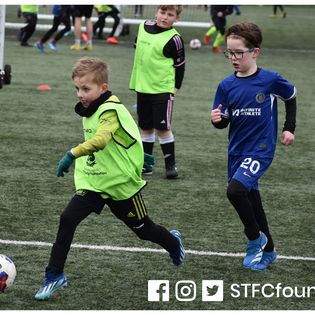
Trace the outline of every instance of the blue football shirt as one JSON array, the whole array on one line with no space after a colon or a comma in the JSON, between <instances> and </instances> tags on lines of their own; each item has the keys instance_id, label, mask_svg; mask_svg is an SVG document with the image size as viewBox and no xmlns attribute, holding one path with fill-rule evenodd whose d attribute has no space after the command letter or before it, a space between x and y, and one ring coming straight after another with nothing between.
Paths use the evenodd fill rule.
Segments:
<instances>
[{"instance_id":1,"label":"blue football shirt","mask_svg":"<svg viewBox=\"0 0 315 315\"><path fill-rule=\"evenodd\" d=\"M235 156L248 155L272 158L274 155L277 138L278 122L277 97L285 101L295 97L296 90L293 84L284 79L281 75L276 72L262 69L258 69L256 73L247 77L238 77L234 74L227 77L219 84L214 100L213 109L222 104L222 116L228 118L230 123L228 153Z\"/></svg>"}]
</instances>

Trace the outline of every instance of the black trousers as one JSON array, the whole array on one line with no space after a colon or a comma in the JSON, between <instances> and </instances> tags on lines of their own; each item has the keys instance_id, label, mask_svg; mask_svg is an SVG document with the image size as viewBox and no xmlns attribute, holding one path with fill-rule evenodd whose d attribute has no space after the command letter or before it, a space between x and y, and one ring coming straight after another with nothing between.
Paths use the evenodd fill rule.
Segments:
<instances>
[{"instance_id":1,"label":"black trousers","mask_svg":"<svg viewBox=\"0 0 315 315\"><path fill-rule=\"evenodd\" d=\"M283 11L284 13L284 7L281 5L274 5L273 8L273 12L276 16L277 12L278 7L282 13Z\"/></svg>"},{"instance_id":2,"label":"black trousers","mask_svg":"<svg viewBox=\"0 0 315 315\"><path fill-rule=\"evenodd\" d=\"M120 17L117 15L120 13L118 9L115 7L113 7L111 11L107 13L105 12L100 12L98 16L98 20L93 26L93 32L95 36L97 32L98 34L98 37L101 37L103 33L103 29L105 26L105 24L107 16L111 16L114 20L114 22L111 33L110 33L109 37L113 37L120 22Z\"/></svg>"},{"instance_id":3,"label":"black trousers","mask_svg":"<svg viewBox=\"0 0 315 315\"><path fill-rule=\"evenodd\" d=\"M65 26L61 31L56 34L55 38L54 38L56 42L63 37L65 33L70 31L71 29L70 15L66 15L64 16L54 16L52 28L47 31L44 35L41 40L42 43L44 43L57 31L60 24L63 23Z\"/></svg>"},{"instance_id":4,"label":"black trousers","mask_svg":"<svg viewBox=\"0 0 315 315\"><path fill-rule=\"evenodd\" d=\"M26 24L27 25L20 29L21 33L21 43L26 43L33 34L36 28L37 22L37 14L35 13L22 13L23 16Z\"/></svg>"},{"instance_id":5,"label":"black trousers","mask_svg":"<svg viewBox=\"0 0 315 315\"><path fill-rule=\"evenodd\" d=\"M76 229L80 222L93 212L100 214L104 206L107 204L114 215L121 220L142 240L148 240L161 246L170 253L178 248L178 240L167 230L163 227L154 223L148 216L146 208L140 192L128 199L119 201L111 199L104 199L96 192L86 191L81 194L76 194L71 200L61 215L56 239L51 251L49 263L45 271L59 273L63 271L67 257L74 235Z\"/></svg>"},{"instance_id":6,"label":"black trousers","mask_svg":"<svg viewBox=\"0 0 315 315\"><path fill-rule=\"evenodd\" d=\"M212 16L212 20L214 25L219 32L223 35L225 34L226 22L226 18L225 16L221 17L219 17L215 15L216 16Z\"/></svg>"}]
</instances>

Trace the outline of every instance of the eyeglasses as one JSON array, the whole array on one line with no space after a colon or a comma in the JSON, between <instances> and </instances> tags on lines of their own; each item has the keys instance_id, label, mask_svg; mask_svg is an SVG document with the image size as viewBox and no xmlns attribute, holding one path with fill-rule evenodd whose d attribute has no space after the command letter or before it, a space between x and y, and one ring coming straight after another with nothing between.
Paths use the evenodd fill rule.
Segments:
<instances>
[{"instance_id":1,"label":"eyeglasses","mask_svg":"<svg viewBox=\"0 0 315 315\"><path fill-rule=\"evenodd\" d=\"M243 51L236 51L234 52L228 49L223 51L224 56L229 59L233 59L232 58L234 55L235 59L242 59L245 52L246 53L252 52L256 49L254 48L250 48L250 49Z\"/></svg>"}]
</instances>

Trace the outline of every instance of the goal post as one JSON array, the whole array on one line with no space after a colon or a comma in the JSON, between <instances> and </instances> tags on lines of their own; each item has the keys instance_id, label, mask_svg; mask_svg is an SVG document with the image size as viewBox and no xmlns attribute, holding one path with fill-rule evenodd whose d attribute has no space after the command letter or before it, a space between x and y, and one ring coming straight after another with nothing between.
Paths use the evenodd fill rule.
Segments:
<instances>
[{"instance_id":1,"label":"goal post","mask_svg":"<svg viewBox=\"0 0 315 315\"><path fill-rule=\"evenodd\" d=\"M4 68L3 69L4 63L4 49L5 31L5 5L0 5L0 68L1 72Z\"/></svg>"},{"instance_id":2,"label":"goal post","mask_svg":"<svg viewBox=\"0 0 315 315\"><path fill-rule=\"evenodd\" d=\"M5 66L4 63L4 52L5 32L5 25L6 9L5 5L0 5L0 89L2 89L4 83L5 84L10 84L11 82L11 66L7 64Z\"/></svg>"}]
</instances>

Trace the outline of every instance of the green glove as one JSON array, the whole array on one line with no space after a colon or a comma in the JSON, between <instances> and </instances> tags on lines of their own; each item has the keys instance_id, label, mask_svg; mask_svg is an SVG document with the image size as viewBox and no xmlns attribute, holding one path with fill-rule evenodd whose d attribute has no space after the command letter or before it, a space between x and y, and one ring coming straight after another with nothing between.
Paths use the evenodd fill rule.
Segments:
<instances>
[{"instance_id":1,"label":"green glove","mask_svg":"<svg viewBox=\"0 0 315 315\"><path fill-rule=\"evenodd\" d=\"M154 156L146 153L144 153L144 168L146 168L154 166L155 162L155 160Z\"/></svg>"},{"instance_id":2,"label":"green glove","mask_svg":"<svg viewBox=\"0 0 315 315\"><path fill-rule=\"evenodd\" d=\"M64 177L64 172L67 173L69 172L69 169L71 165L75 159L75 156L70 152L72 151L68 151L59 162L56 174L58 178L59 177Z\"/></svg>"}]
</instances>

